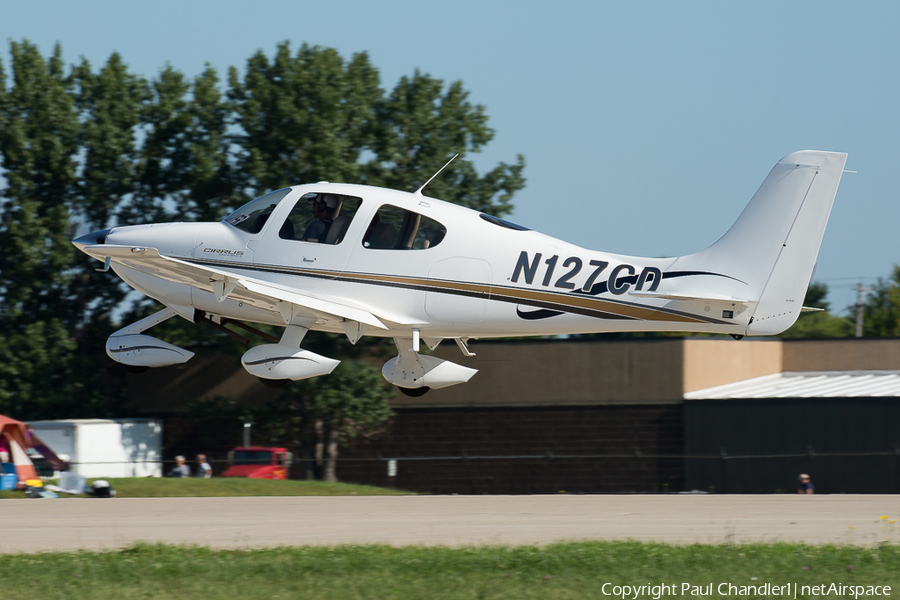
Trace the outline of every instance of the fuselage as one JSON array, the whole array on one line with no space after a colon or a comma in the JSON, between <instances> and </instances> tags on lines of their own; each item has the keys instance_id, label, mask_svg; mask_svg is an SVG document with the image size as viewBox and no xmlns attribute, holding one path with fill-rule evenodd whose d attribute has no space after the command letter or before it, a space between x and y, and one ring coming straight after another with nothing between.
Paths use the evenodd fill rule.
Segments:
<instances>
[{"instance_id":1,"label":"fuselage","mask_svg":"<svg viewBox=\"0 0 900 600\"><path fill-rule=\"evenodd\" d=\"M722 298L741 298L746 284L722 273L679 270L678 258L656 259L624 256L589 250L466 208L421 195L360 185L321 183L289 187L270 202L255 201L219 223L176 223L112 228L104 243L158 249L161 255L244 277L265 281L360 308L379 316L389 329L370 329L368 335L406 337L413 326L428 338L487 337L629 331L684 331L744 334L751 311L744 305L676 299L678 292L712 290ZM111 267L127 284L184 314L190 309L243 321L284 325L283 315L271 305L252 305L231 296L219 302L211 289L167 280L114 262ZM311 212L309 198L336 199L339 211L329 223L331 239L321 232L315 240L297 230ZM310 328L340 332L334 321L322 319Z\"/></svg>"}]
</instances>

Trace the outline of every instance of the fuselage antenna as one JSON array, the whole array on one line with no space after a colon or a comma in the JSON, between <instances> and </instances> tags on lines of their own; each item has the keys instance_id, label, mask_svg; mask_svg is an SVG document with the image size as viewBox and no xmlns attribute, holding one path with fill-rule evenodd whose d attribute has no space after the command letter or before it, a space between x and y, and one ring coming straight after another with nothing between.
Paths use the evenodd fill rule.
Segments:
<instances>
[{"instance_id":1,"label":"fuselage antenna","mask_svg":"<svg viewBox=\"0 0 900 600\"><path fill-rule=\"evenodd\" d=\"M450 164L453 160L459 156L458 152L443 166L433 175L419 188L413 193L416 195L422 195L422 190Z\"/></svg>"}]
</instances>

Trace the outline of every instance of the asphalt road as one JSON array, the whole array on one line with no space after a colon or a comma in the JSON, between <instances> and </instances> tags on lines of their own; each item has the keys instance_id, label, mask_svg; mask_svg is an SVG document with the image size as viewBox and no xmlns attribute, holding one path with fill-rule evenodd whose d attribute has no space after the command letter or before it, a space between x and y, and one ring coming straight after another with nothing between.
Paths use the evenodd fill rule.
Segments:
<instances>
[{"instance_id":1,"label":"asphalt road","mask_svg":"<svg viewBox=\"0 0 900 600\"><path fill-rule=\"evenodd\" d=\"M82 549L115 549L139 541L206 545L218 548L250 548L285 545L365 543L447 545L548 543L563 540L652 540L683 544L700 543L789 541L873 545L889 537L900 539L900 527L879 518L883 515L900 522L900 495L773 495L749 496L727 495L560 495L556 496L508 496L292 497L0 500L0 553Z\"/></svg>"}]
</instances>

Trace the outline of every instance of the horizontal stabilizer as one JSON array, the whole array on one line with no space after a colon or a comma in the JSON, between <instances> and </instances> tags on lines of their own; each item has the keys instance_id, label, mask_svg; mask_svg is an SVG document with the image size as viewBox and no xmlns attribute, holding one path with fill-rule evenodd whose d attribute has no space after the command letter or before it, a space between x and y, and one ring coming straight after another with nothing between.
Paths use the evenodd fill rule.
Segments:
<instances>
[{"instance_id":1,"label":"horizontal stabilizer","mask_svg":"<svg viewBox=\"0 0 900 600\"><path fill-rule=\"evenodd\" d=\"M674 293L662 293L638 291L630 291L629 295L642 298L652 298L683 301L693 301L712 302L734 304L750 304L750 300L721 296L715 296L711 295L703 296Z\"/></svg>"}]
</instances>

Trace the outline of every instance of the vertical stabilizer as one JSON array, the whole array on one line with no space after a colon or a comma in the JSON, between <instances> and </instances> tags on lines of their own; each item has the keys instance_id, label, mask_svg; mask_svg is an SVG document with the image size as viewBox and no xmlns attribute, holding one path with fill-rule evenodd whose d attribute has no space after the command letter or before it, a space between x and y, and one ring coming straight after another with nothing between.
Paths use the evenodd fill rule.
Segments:
<instances>
[{"instance_id":1,"label":"vertical stabilizer","mask_svg":"<svg viewBox=\"0 0 900 600\"><path fill-rule=\"evenodd\" d=\"M751 335L767 335L778 334L791 326L799 315L804 297L815 267L818 253L847 157L845 153L804 150L790 154L777 163L731 229L712 246L696 254L679 258L676 263L679 267L724 274L745 283L745 297L757 301L746 334Z\"/></svg>"}]
</instances>

